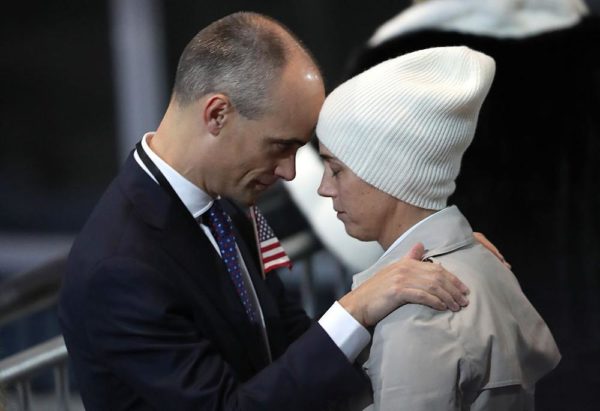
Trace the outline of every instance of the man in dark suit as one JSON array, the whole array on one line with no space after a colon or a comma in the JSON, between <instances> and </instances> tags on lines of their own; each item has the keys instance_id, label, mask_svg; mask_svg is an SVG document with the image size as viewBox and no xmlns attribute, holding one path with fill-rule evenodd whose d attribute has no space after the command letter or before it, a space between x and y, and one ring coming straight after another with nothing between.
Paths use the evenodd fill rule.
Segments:
<instances>
[{"instance_id":1,"label":"man in dark suit","mask_svg":"<svg viewBox=\"0 0 600 411\"><path fill-rule=\"evenodd\" d=\"M402 262L382 270L372 280L338 300L318 322L312 323L301 308L289 300L275 272L262 279L254 228L238 204L252 205L259 194L279 179L294 179L296 150L310 140L324 96L323 82L315 62L290 32L269 18L251 13L237 13L213 23L196 35L184 50L178 66L172 100L157 131L145 135L95 209L72 248L59 306L62 328L86 410L320 410L357 397L370 388L362 373L352 363L371 338L366 330L399 305L416 301L436 308L457 310L466 303L464 285L439 266L418 261L423 249L415 248Z\"/></svg>"}]
</instances>

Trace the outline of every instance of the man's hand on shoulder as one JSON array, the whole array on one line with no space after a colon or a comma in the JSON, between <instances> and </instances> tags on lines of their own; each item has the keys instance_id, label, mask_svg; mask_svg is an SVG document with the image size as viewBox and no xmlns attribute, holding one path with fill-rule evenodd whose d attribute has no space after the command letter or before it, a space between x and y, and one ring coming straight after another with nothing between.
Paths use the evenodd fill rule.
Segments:
<instances>
[{"instance_id":1,"label":"man's hand on shoulder","mask_svg":"<svg viewBox=\"0 0 600 411\"><path fill-rule=\"evenodd\" d=\"M421 261L424 251L423 245L419 243L413 247L409 253L399 261L386 266L358 287L340 299L339 303L359 322L366 327L373 326L395 309L407 303L414 303L426 305L438 310L450 309L454 312L467 305L468 301L465 296L468 292L468 288L456 277L438 264Z\"/></svg>"},{"instance_id":2,"label":"man's hand on shoulder","mask_svg":"<svg viewBox=\"0 0 600 411\"><path fill-rule=\"evenodd\" d=\"M483 234L479 232L474 232L473 234L476 240L498 258L509 270L513 267L505 259L496 246Z\"/></svg>"}]
</instances>

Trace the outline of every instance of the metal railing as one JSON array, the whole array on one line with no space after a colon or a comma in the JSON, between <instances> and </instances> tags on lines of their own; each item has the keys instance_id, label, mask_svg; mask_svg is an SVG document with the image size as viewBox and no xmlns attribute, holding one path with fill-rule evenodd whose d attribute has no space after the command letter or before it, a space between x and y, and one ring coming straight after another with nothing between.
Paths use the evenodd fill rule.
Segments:
<instances>
[{"instance_id":1,"label":"metal railing","mask_svg":"<svg viewBox=\"0 0 600 411\"><path fill-rule=\"evenodd\" d=\"M54 389L57 405L59 411L69 411L69 384L67 363L68 359L67 351L62 335L52 339L0 361L0 386L7 387L12 386L16 388L18 409L22 411L31 411L32 401L31 379L46 370L53 369L54 377Z\"/></svg>"},{"instance_id":2,"label":"metal railing","mask_svg":"<svg viewBox=\"0 0 600 411\"><path fill-rule=\"evenodd\" d=\"M58 336L0 361L0 388L15 388L18 411L32 411L33 397L31 387L31 379L52 368L54 377L54 391L58 411L69 411L68 353L62 336ZM0 325L37 310L50 306L56 301L64 266L65 258L49 263L31 273L20 275L17 280L9 284L8 292L4 292L4 300L0 299ZM282 240L282 244L292 259L302 266L299 288L303 306L310 315L314 315L316 310L314 271L314 263L311 258L322 248L319 242L310 231L304 231ZM344 274L343 269L340 265L337 280L343 288ZM1 402L0 411L4 411Z\"/></svg>"},{"instance_id":3,"label":"metal railing","mask_svg":"<svg viewBox=\"0 0 600 411\"><path fill-rule=\"evenodd\" d=\"M11 278L2 282L2 289L0 293L0 326L4 325L32 313L40 311L51 306L56 302L66 264L67 256L65 255L47 262L34 269Z\"/></svg>"}]
</instances>

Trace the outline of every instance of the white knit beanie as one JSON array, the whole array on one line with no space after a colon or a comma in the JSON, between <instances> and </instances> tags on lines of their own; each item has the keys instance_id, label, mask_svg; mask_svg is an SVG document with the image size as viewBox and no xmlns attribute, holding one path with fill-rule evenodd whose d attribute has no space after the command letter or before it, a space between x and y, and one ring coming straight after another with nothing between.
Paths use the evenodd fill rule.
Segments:
<instances>
[{"instance_id":1,"label":"white knit beanie","mask_svg":"<svg viewBox=\"0 0 600 411\"><path fill-rule=\"evenodd\" d=\"M340 85L326 98L318 120L316 132L322 144L364 181L401 200L418 207L435 210L445 208L448 197L455 191L455 179L459 172L462 155L473 139L480 108L493 80L496 64L491 57L463 46L425 49L388 60L375 66Z\"/></svg>"}]
</instances>

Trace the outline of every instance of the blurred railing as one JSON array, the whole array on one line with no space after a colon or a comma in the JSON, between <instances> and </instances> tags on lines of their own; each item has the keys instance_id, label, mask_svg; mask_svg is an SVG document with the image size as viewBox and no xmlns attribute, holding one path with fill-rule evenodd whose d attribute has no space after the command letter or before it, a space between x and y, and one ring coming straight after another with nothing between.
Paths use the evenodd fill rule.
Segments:
<instances>
[{"instance_id":1,"label":"blurred railing","mask_svg":"<svg viewBox=\"0 0 600 411\"><path fill-rule=\"evenodd\" d=\"M2 281L0 293L0 327L8 323L30 314L52 306L57 300L67 257L65 256L52 260L32 270L16 276L7 280Z\"/></svg>"},{"instance_id":2,"label":"blurred railing","mask_svg":"<svg viewBox=\"0 0 600 411\"><path fill-rule=\"evenodd\" d=\"M33 409L33 398L31 386L32 379L50 370L53 372L55 401L57 411L69 411L69 387L67 361L68 357L62 336L58 336L47 341L6 358L0 361L0 390L4 391L9 390L14 394L17 410L22 411L28 411ZM66 255L52 260L32 270L3 281L0 293L0 327L50 307L56 303L67 258ZM0 402L0 410L4 409Z\"/></svg>"},{"instance_id":3,"label":"blurred railing","mask_svg":"<svg viewBox=\"0 0 600 411\"><path fill-rule=\"evenodd\" d=\"M53 369L54 379L55 396L58 411L69 411L69 384L67 363L68 357L66 347L61 335L45 342L0 361L0 386L5 387L15 386L18 410L23 411L28 411L32 409L32 394L30 382L32 378L49 369Z\"/></svg>"},{"instance_id":4,"label":"blurred railing","mask_svg":"<svg viewBox=\"0 0 600 411\"><path fill-rule=\"evenodd\" d=\"M18 411L32 411L32 400L31 379L42 373L52 369L54 376L54 393L58 411L69 411L68 355L62 336L58 336L43 343L11 356L0 361L0 389L11 389L15 391ZM56 302L66 261L65 257L48 263L37 269L4 282L0 298L0 326L38 310L49 307ZM322 248L319 242L309 231L304 231L282 240L283 246L294 262L303 268L299 286L300 295L304 307L310 315L314 315L316 309L313 255ZM343 289L344 273L341 267L337 280ZM4 411L1 402L0 411Z\"/></svg>"}]
</instances>

